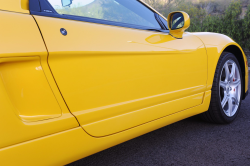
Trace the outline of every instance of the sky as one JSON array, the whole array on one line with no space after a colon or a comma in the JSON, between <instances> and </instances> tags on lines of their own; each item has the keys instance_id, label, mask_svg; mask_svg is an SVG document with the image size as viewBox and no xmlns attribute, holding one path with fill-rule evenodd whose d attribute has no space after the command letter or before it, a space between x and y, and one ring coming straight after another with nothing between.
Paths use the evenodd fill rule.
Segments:
<instances>
[{"instance_id":1,"label":"sky","mask_svg":"<svg viewBox=\"0 0 250 166\"><path fill-rule=\"evenodd\" d=\"M73 0L73 1L72 5L76 4L80 4L79 3L83 6L84 6L94 1L95 0ZM48 0L51 4L53 6L61 6L59 7L63 6L61 4L61 0Z\"/></svg>"}]
</instances>

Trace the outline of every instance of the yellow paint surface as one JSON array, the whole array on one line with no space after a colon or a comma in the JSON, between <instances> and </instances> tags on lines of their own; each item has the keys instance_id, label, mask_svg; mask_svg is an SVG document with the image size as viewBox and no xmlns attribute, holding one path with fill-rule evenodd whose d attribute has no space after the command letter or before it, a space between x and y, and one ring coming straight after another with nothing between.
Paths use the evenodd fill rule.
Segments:
<instances>
[{"instance_id":1,"label":"yellow paint surface","mask_svg":"<svg viewBox=\"0 0 250 166\"><path fill-rule=\"evenodd\" d=\"M14 12L23 13L28 14L29 12L29 0L0 0L0 10L2 10Z\"/></svg>"},{"instance_id":2,"label":"yellow paint surface","mask_svg":"<svg viewBox=\"0 0 250 166\"><path fill-rule=\"evenodd\" d=\"M192 98L187 98L181 101L177 100L178 99L205 92L207 80L207 58L206 51L200 39L190 34L184 34L183 40L176 39L168 34L149 31L138 30L126 28L74 21L39 16L35 16L45 40L49 52L49 57L48 62L60 90L71 112L75 115L82 126L93 136L103 136L118 132L137 125L198 105L202 102L201 98L193 102ZM161 107L154 107L150 112L146 108L172 101L176 100L175 104L168 109L163 110ZM136 123L130 120L132 116L137 116L136 112L140 110L142 115ZM60 32L60 27L64 27L68 31L68 36L63 36ZM114 123L110 118L121 122L118 124ZM152 116L151 112L161 112ZM173 108L181 103L182 107ZM100 128L101 133L94 128ZM117 127L110 128L112 125ZM124 116L129 113L130 116Z\"/></svg>"},{"instance_id":3,"label":"yellow paint surface","mask_svg":"<svg viewBox=\"0 0 250 166\"><path fill-rule=\"evenodd\" d=\"M36 23L32 16L25 14L4 11L0 11L0 21L2 26L0 26L0 76L0 102L0 148L6 147L37 138L63 131L79 126L76 120L69 111L54 81L47 63L47 56L48 54ZM13 158L9 158L9 160L13 160Z\"/></svg>"},{"instance_id":4,"label":"yellow paint surface","mask_svg":"<svg viewBox=\"0 0 250 166\"><path fill-rule=\"evenodd\" d=\"M34 19L29 13L28 6L28 0L14 0L10 1L0 0L0 23L5 26L0 26L0 76L0 102L0 164L5 166L12 165L28 166L39 165L64 165L164 126L194 115L207 111L209 107L211 96L211 90L215 69L219 58L222 52L227 46L234 45L240 48L234 41L224 35L205 33L199 34L183 33L183 39L177 39L165 33L148 31L61 19L38 16L34 16L41 30L40 32ZM63 26L68 32L67 36L61 35L60 30ZM245 91L247 91L248 79L248 71L246 67L246 86ZM44 43L41 33L45 39Z\"/></svg>"},{"instance_id":5,"label":"yellow paint surface","mask_svg":"<svg viewBox=\"0 0 250 166\"><path fill-rule=\"evenodd\" d=\"M36 163L36 166L53 165L65 165L72 162L95 153L126 141L130 139L134 138L167 125L194 115L201 113L207 110L209 106L211 95L211 91L207 91L204 96L204 100L203 104L169 116L164 117L148 123L132 128L123 132L106 137L99 138L95 138L90 136L84 132L81 128L77 128L49 136L34 140L21 144L2 149L0 149L0 164L7 166L11 165L28 166L32 166ZM15 155L15 160L9 160L14 157Z\"/></svg>"}]
</instances>

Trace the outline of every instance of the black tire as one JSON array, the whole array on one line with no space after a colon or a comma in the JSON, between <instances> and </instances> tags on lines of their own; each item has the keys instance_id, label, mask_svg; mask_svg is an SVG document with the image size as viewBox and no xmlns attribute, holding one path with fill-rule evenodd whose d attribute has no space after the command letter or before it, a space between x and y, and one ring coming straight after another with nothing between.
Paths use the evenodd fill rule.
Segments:
<instances>
[{"instance_id":1,"label":"black tire","mask_svg":"<svg viewBox=\"0 0 250 166\"><path fill-rule=\"evenodd\" d=\"M241 84L242 86L243 84L243 82L241 69L238 61L234 54L227 52L223 52L218 62L214 77L214 81L213 82L211 100L210 105L208 111L201 114L200 115L201 118L206 121L214 123L225 124L233 122L237 116L239 112L241 104L242 98L242 91L243 87L241 87L241 93L237 111L236 112L233 116L230 117L226 115L226 114L223 110L222 106L221 105L221 100L220 95L221 91L220 86L220 79L224 64L229 60L233 60L237 66L240 74Z\"/></svg>"}]
</instances>

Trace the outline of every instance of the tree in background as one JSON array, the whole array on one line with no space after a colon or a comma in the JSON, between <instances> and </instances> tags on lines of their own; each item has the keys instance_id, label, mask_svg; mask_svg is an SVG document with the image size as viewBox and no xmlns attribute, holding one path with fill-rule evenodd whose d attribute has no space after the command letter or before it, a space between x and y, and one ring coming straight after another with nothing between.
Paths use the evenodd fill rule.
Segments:
<instances>
[{"instance_id":1,"label":"tree in background","mask_svg":"<svg viewBox=\"0 0 250 166\"><path fill-rule=\"evenodd\" d=\"M186 0L142 0L154 8L162 14L165 15L167 15L175 9L183 2Z\"/></svg>"},{"instance_id":2,"label":"tree in background","mask_svg":"<svg viewBox=\"0 0 250 166\"><path fill-rule=\"evenodd\" d=\"M184 11L188 13L191 19L191 24L188 30L190 32L210 32L221 33L226 35L230 37L234 40L241 45L241 46L245 51L250 51L250 6L250 0L143 0L147 3L153 7L162 14L166 17L170 12L177 11ZM250 52L249 52L248 57L249 55L249 67L250 65Z\"/></svg>"},{"instance_id":3,"label":"tree in background","mask_svg":"<svg viewBox=\"0 0 250 166\"><path fill-rule=\"evenodd\" d=\"M243 50L250 50L250 5L243 12L242 7L250 3L250 0L145 0L145 2L152 6L166 17L170 12L175 11L184 11L188 13L191 19L191 24L188 30L190 32L210 32L221 33L227 35L233 39L242 46Z\"/></svg>"},{"instance_id":4,"label":"tree in background","mask_svg":"<svg viewBox=\"0 0 250 166\"><path fill-rule=\"evenodd\" d=\"M243 39L243 41L244 45L243 43L244 48L246 48L250 49L250 5L249 5L245 16L243 22L243 26L242 24L243 32L245 33L242 33L244 41Z\"/></svg>"}]
</instances>

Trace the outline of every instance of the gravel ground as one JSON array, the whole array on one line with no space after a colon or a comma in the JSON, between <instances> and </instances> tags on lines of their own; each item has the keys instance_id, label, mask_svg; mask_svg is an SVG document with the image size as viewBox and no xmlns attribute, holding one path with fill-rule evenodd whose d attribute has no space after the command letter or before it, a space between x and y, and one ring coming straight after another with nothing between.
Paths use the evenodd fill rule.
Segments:
<instances>
[{"instance_id":1,"label":"gravel ground","mask_svg":"<svg viewBox=\"0 0 250 166\"><path fill-rule=\"evenodd\" d=\"M209 166L250 166L250 95L242 102L242 104L240 112L236 120L232 123L228 125L220 125L204 122L194 117L189 118L149 133L111 148L70 164L67 166L152 166L156 165L158 166L165 165L183 166L185 165L200 166L204 165Z\"/></svg>"}]
</instances>

